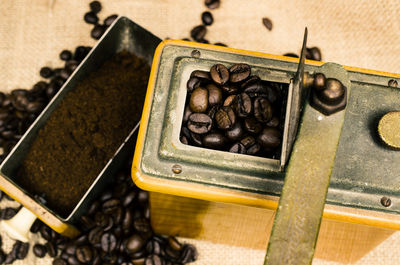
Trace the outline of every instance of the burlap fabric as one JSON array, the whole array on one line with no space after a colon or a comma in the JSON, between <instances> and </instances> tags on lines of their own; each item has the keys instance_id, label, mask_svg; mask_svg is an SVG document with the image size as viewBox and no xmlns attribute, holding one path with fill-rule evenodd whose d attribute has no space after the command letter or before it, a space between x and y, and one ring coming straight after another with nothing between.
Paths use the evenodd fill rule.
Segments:
<instances>
[{"instance_id":1,"label":"burlap fabric","mask_svg":"<svg viewBox=\"0 0 400 265\"><path fill-rule=\"evenodd\" d=\"M309 30L309 46L317 46L321 48L324 61L331 61L346 65L392 72L400 72L400 61L397 57L400 53L400 35L398 31L400 24L398 0L377 1L320 0L310 1L300 0L296 1L282 0L269 1L257 0L246 1L238 0L224 0L219 9L212 11L216 22L209 28L206 38L212 43L219 41L227 44L232 47L278 54L299 51L305 25ZM78 45L94 45L95 41L88 37L91 27L83 22L83 15L88 9L88 1L34 0L2 0L0 4L0 90L7 91L17 88L29 88L40 79L38 75L40 67L45 65L56 67L63 65L57 56L62 49L72 49ZM161 38L181 38L188 37L190 29L200 23L200 13L206 10L202 0L127 0L121 1L103 0L103 10L100 17L115 13L127 16ZM264 251L241 248L201 241L187 240L196 244L200 252L199 260L194 264L230 264L263 264ZM314 265L325 264L399 264L400 242L400 233L395 232L360 258L354 259L354 255L350 252L348 257L328 260L322 259L314 259ZM31 251L29 258L14 264L52 264L50 259L35 259ZM269 31L262 25L261 19L267 15L273 22L273 30ZM13 243L0 231L3 237L3 248L8 251ZM3 201L0 205L3 209L9 202ZM32 244L39 239L32 237ZM337 235L338 246L342 243ZM353 235L357 238L357 230Z\"/></svg>"}]
</instances>

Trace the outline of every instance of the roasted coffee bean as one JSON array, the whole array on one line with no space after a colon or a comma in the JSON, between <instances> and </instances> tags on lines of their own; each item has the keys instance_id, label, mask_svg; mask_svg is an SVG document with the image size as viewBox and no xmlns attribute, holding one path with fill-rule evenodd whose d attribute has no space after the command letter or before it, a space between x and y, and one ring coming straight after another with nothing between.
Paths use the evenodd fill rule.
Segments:
<instances>
[{"instance_id":1,"label":"roasted coffee bean","mask_svg":"<svg viewBox=\"0 0 400 265\"><path fill-rule=\"evenodd\" d=\"M113 213L114 210L116 210L116 208L120 206L120 200L118 199L112 199L105 201L102 205L102 209L105 214L109 214Z\"/></svg>"},{"instance_id":2,"label":"roasted coffee bean","mask_svg":"<svg viewBox=\"0 0 400 265\"><path fill-rule=\"evenodd\" d=\"M224 85L229 79L229 71L224 65L220 64L216 64L211 67L210 72L211 77L214 82L220 85Z\"/></svg>"},{"instance_id":3,"label":"roasted coffee bean","mask_svg":"<svg viewBox=\"0 0 400 265\"><path fill-rule=\"evenodd\" d=\"M42 225L41 229L40 230L40 235L45 239L49 241L52 239L51 236L51 228L50 228L46 225Z\"/></svg>"},{"instance_id":4,"label":"roasted coffee bean","mask_svg":"<svg viewBox=\"0 0 400 265\"><path fill-rule=\"evenodd\" d=\"M145 243L142 237L138 234L135 234L126 239L126 240L124 243L125 248L128 254L130 255L138 251L143 247Z\"/></svg>"},{"instance_id":5,"label":"roasted coffee bean","mask_svg":"<svg viewBox=\"0 0 400 265\"><path fill-rule=\"evenodd\" d=\"M206 87L208 91L208 104L211 106L216 105L220 105L222 102L222 90L217 86L213 84L210 84Z\"/></svg>"},{"instance_id":6,"label":"roasted coffee bean","mask_svg":"<svg viewBox=\"0 0 400 265\"><path fill-rule=\"evenodd\" d=\"M215 117L215 114L218 110L220 106L218 105L214 105L207 111L207 115L212 119L216 118Z\"/></svg>"},{"instance_id":7,"label":"roasted coffee bean","mask_svg":"<svg viewBox=\"0 0 400 265\"><path fill-rule=\"evenodd\" d=\"M52 77L54 73L52 69L48 67L42 67L40 70L40 76L44 78L48 78Z\"/></svg>"},{"instance_id":8,"label":"roasted coffee bean","mask_svg":"<svg viewBox=\"0 0 400 265\"><path fill-rule=\"evenodd\" d=\"M205 5L210 9L215 9L219 7L220 5L220 0L205 0Z\"/></svg>"},{"instance_id":9,"label":"roasted coffee bean","mask_svg":"<svg viewBox=\"0 0 400 265\"><path fill-rule=\"evenodd\" d=\"M194 133L199 134L204 134L210 131L212 126L212 122L211 118L207 115L202 113L194 113L189 116L188 125L187 125L189 130ZM227 126L229 125L225 124L223 125ZM217 116L218 111L215 115ZM223 122L225 121L220 121Z\"/></svg>"},{"instance_id":10,"label":"roasted coffee bean","mask_svg":"<svg viewBox=\"0 0 400 265\"><path fill-rule=\"evenodd\" d=\"M258 134L262 129L262 125L253 117L249 117L244 120L244 127L247 132L254 134Z\"/></svg>"},{"instance_id":11,"label":"roasted coffee bean","mask_svg":"<svg viewBox=\"0 0 400 265\"><path fill-rule=\"evenodd\" d=\"M137 198L139 203L141 203L143 205L147 204L149 199L149 193L147 191L139 190L138 193Z\"/></svg>"},{"instance_id":12,"label":"roasted coffee bean","mask_svg":"<svg viewBox=\"0 0 400 265\"><path fill-rule=\"evenodd\" d=\"M46 252L46 247L44 245L40 244L35 244L33 247L33 252L35 256L41 258L45 256L47 251Z\"/></svg>"},{"instance_id":13,"label":"roasted coffee bean","mask_svg":"<svg viewBox=\"0 0 400 265\"><path fill-rule=\"evenodd\" d=\"M278 147L281 143L281 134L279 130L275 128L274 128L266 127L268 128L264 128L262 132L258 135L257 140L260 145L264 148L269 149Z\"/></svg>"},{"instance_id":14,"label":"roasted coffee bean","mask_svg":"<svg viewBox=\"0 0 400 265\"><path fill-rule=\"evenodd\" d=\"M45 244L45 245L47 252L48 253L50 257L56 257L57 255L57 249L54 243L50 241Z\"/></svg>"},{"instance_id":15,"label":"roasted coffee bean","mask_svg":"<svg viewBox=\"0 0 400 265\"><path fill-rule=\"evenodd\" d=\"M162 244L158 241L153 239L153 240L148 241L145 248L148 254L149 253L154 254L161 255L162 249Z\"/></svg>"},{"instance_id":16,"label":"roasted coffee bean","mask_svg":"<svg viewBox=\"0 0 400 265\"><path fill-rule=\"evenodd\" d=\"M131 260L133 265L145 265L145 259L147 259L143 257L141 258L136 258Z\"/></svg>"},{"instance_id":17,"label":"roasted coffee bean","mask_svg":"<svg viewBox=\"0 0 400 265\"><path fill-rule=\"evenodd\" d=\"M236 122L236 116L232 108L228 106L223 106L216 112L215 117L216 122L218 127L223 130L227 130L232 128Z\"/></svg>"},{"instance_id":18,"label":"roasted coffee bean","mask_svg":"<svg viewBox=\"0 0 400 265\"><path fill-rule=\"evenodd\" d=\"M270 103L267 98L261 97L257 97L254 101L254 117L260 122L267 122L271 120L273 115L273 109Z\"/></svg>"},{"instance_id":19,"label":"roasted coffee bean","mask_svg":"<svg viewBox=\"0 0 400 265\"><path fill-rule=\"evenodd\" d=\"M67 260L69 265L81 265L81 264L77 258L75 256L71 255L72 256L69 256Z\"/></svg>"},{"instance_id":20,"label":"roasted coffee bean","mask_svg":"<svg viewBox=\"0 0 400 265\"><path fill-rule=\"evenodd\" d=\"M201 18L204 25L208 26L212 24L213 22L213 18L212 14L208 11L206 11L202 13Z\"/></svg>"},{"instance_id":21,"label":"roasted coffee bean","mask_svg":"<svg viewBox=\"0 0 400 265\"><path fill-rule=\"evenodd\" d=\"M186 105L185 108L183 116L183 121L182 119L183 124L186 124L189 119L190 115L194 112L192 112L189 105ZM188 137L188 135L185 136Z\"/></svg>"},{"instance_id":22,"label":"roasted coffee bean","mask_svg":"<svg viewBox=\"0 0 400 265\"><path fill-rule=\"evenodd\" d=\"M25 259L28 253L30 244L28 243L21 242L19 245L18 249L16 253L16 254L17 259L21 259L19 260Z\"/></svg>"},{"instance_id":23,"label":"roasted coffee bean","mask_svg":"<svg viewBox=\"0 0 400 265\"><path fill-rule=\"evenodd\" d=\"M248 64L240 63L241 64L236 64L232 66L229 70L229 81L234 83L241 82L245 80L250 76L251 70L249 65Z\"/></svg>"},{"instance_id":24,"label":"roasted coffee bean","mask_svg":"<svg viewBox=\"0 0 400 265\"><path fill-rule=\"evenodd\" d=\"M73 55L72 56L72 52L68 50L63 50L60 54L59 56L61 60L66 61L71 60Z\"/></svg>"},{"instance_id":25,"label":"roasted coffee bean","mask_svg":"<svg viewBox=\"0 0 400 265\"><path fill-rule=\"evenodd\" d=\"M206 36L207 31L206 27L204 25L200 25L195 27L191 30L190 34L193 40L194 39L195 41L199 41L203 39L204 39L205 34Z\"/></svg>"},{"instance_id":26,"label":"roasted coffee bean","mask_svg":"<svg viewBox=\"0 0 400 265\"><path fill-rule=\"evenodd\" d=\"M247 151L245 147L242 143L238 142L234 144L229 148L229 152L241 154L246 154Z\"/></svg>"},{"instance_id":27,"label":"roasted coffee bean","mask_svg":"<svg viewBox=\"0 0 400 265\"><path fill-rule=\"evenodd\" d=\"M223 104L223 106L232 106L235 101L236 95L236 94L232 95L229 95L225 100Z\"/></svg>"},{"instance_id":28,"label":"roasted coffee bean","mask_svg":"<svg viewBox=\"0 0 400 265\"><path fill-rule=\"evenodd\" d=\"M79 66L79 62L76 62L78 61L71 59L73 60L68 60L65 64L65 69L69 70L71 73L75 71L75 69Z\"/></svg>"},{"instance_id":29,"label":"roasted coffee bean","mask_svg":"<svg viewBox=\"0 0 400 265\"><path fill-rule=\"evenodd\" d=\"M118 15L114 14L109 16L104 20L104 24L107 28L109 26L117 19Z\"/></svg>"},{"instance_id":30,"label":"roasted coffee bean","mask_svg":"<svg viewBox=\"0 0 400 265\"><path fill-rule=\"evenodd\" d=\"M284 56L296 58L300 58L299 57L297 54L293 53L285 53Z\"/></svg>"},{"instance_id":31,"label":"roasted coffee bean","mask_svg":"<svg viewBox=\"0 0 400 265\"><path fill-rule=\"evenodd\" d=\"M30 113L38 113L42 111L44 107L44 104L41 102L37 101L35 102L31 102L26 105L26 111Z\"/></svg>"},{"instance_id":32,"label":"roasted coffee bean","mask_svg":"<svg viewBox=\"0 0 400 265\"><path fill-rule=\"evenodd\" d=\"M93 253L92 248L86 245L87 246L82 246L77 248L76 251L75 255L78 261L79 261L83 263L87 264L91 262L93 258Z\"/></svg>"},{"instance_id":33,"label":"roasted coffee bean","mask_svg":"<svg viewBox=\"0 0 400 265\"><path fill-rule=\"evenodd\" d=\"M202 146L202 139L201 135L191 132L190 133L190 137L191 135L190 139L191 139L193 144L196 146Z\"/></svg>"},{"instance_id":34,"label":"roasted coffee bean","mask_svg":"<svg viewBox=\"0 0 400 265\"><path fill-rule=\"evenodd\" d=\"M11 264L17 259L16 256L15 252L11 252L7 254L5 259L4 264Z\"/></svg>"},{"instance_id":35,"label":"roasted coffee bean","mask_svg":"<svg viewBox=\"0 0 400 265\"><path fill-rule=\"evenodd\" d=\"M90 206L87 213L88 215L92 215L96 213L95 212L100 208L100 202L98 201L94 201Z\"/></svg>"},{"instance_id":36,"label":"roasted coffee bean","mask_svg":"<svg viewBox=\"0 0 400 265\"><path fill-rule=\"evenodd\" d=\"M200 86L201 82L199 78L195 77L192 77L188 80L187 85L187 89L189 93L193 92L193 90L194 90Z\"/></svg>"},{"instance_id":37,"label":"roasted coffee bean","mask_svg":"<svg viewBox=\"0 0 400 265\"><path fill-rule=\"evenodd\" d=\"M133 190L129 192L122 200L122 205L123 207L127 207L133 202L137 195L137 192Z\"/></svg>"},{"instance_id":38,"label":"roasted coffee bean","mask_svg":"<svg viewBox=\"0 0 400 265\"><path fill-rule=\"evenodd\" d=\"M230 95L237 94L238 90L239 90L237 85L230 84L226 84L222 86L222 88L223 92Z\"/></svg>"},{"instance_id":39,"label":"roasted coffee bean","mask_svg":"<svg viewBox=\"0 0 400 265\"><path fill-rule=\"evenodd\" d=\"M198 70L196 70L191 73L190 77L195 77L203 81L211 81L211 77L210 72L206 71Z\"/></svg>"},{"instance_id":40,"label":"roasted coffee bean","mask_svg":"<svg viewBox=\"0 0 400 265\"><path fill-rule=\"evenodd\" d=\"M89 244L88 243L88 238L87 234L81 234L81 235L74 239L76 245L80 246L85 245Z\"/></svg>"},{"instance_id":41,"label":"roasted coffee bean","mask_svg":"<svg viewBox=\"0 0 400 265\"><path fill-rule=\"evenodd\" d=\"M184 136L180 136L180 138L179 138L181 143L186 144L184 145L189 145L189 139L188 138Z\"/></svg>"},{"instance_id":42,"label":"roasted coffee bean","mask_svg":"<svg viewBox=\"0 0 400 265\"><path fill-rule=\"evenodd\" d=\"M107 28L103 25L100 25L98 24L94 26L94 27L91 31L91 37L97 40L99 40L104 33L106 29Z\"/></svg>"},{"instance_id":43,"label":"roasted coffee bean","mask_svg":"<svg viewBox=\"0 0 400 265\"><path fill-rule=\"evenodd\" d=\"M236 96L232 105L235 112L239 117L244 118L250 115L252 111L252 103L251 99L247 93L242 93Z\"/></svg>"},{"instance_id":44,"label":"roasted coffee bean","mask_svg":"<svg viewBox=\"0 0 400 265\"><path fill-rule=\"evenodd\" d=\"M223 149L227 141L224 135L220 133L209 133L203 137L202 142L205 147L213 149Z\"/></svg>"},{"instance_id":45,"label":"roasted coffee bean","mask_svg":"<svg viewBox=\"0 0 400 265\"><path fill-rule=\"evenodd\" d=\"M266 88L267 92L266 95L269 101L272 105L277 104L280 99L281 95L280 94L280 88L276 86L276 83L262 82L262 85ZM263 96L265 96L264 94Z\"/></svg>"},{"instance_id":46,"label":"roasted coffee bean","mask_svg":"<svg viewBox=\"0 0 400 265\"><path fill-rule=\"evenodd\" d=\"M91 11L86 13L85 13L84 17L84 21L89 24L93 24L95 25L97 24L99 19L98 18L96 14L97 13L95 13Z\"/></svg>"},{"instance_id":47,"label":"roasted coffee bean","mask_svg":"<svg viewBox=\"0 0 400 265\"><path fill-rule=\"evenodd\" d=\"M247 136L243 138L242 138L240 142L241 143L247 148L248 148L255 144L256 142L255 138L252 136Z\"/></svg>"},{"instance_id":48,"label":"roasted coffee bean","mask_svg":"<svg viewBox=\"0 0 400 265\"><path fill-rule=\"evenodd\" d=\"M101 249L105 252L113 252L116 248L117 244L117 240L116 236L112 233L110 232L106 232L108 233L104 233L101 238Z\"/></svg>"},{"instance_id":49,"label":"roasted coffee bean","mask_svg":"<svg viewBox=\"0 0 400 265\"><path fill-rule=\"evenodd\" d=\"M244 130L243 129L242 124L239 120L239 122L236 122L231 129L225 131L225 135L229 140L234 142L240 140L244 134Z\"/></svg>"},{"instance_id":50,"label":"roasted coffee bean","mask_svg":"<svg viewBox=\"0 0 400 265\"><path fill-rule=\"evenodd\" d=\"M194 112L196 112L201 113L206 111L208 107L209 101L209 93L207 89L206 88L198 87L193 92L190 97L189 105L191 110Z\"/></svg>"},{"instance_id":51,"label":"roasted coffee bean","mask_svg":"<svg viewBox=\"0 0 400 265\"><path fill-rule=\"evenodd\" d=\"M280 121L278 117L277 116L273 116L270 121L269 121L265 124L269 127L278 127L280 123Z\"/></svg>"},{"instance_id":52,"label":"roasted coffee bean","mask_svg":"<svg viewBox=\"0 0 400 265\"><path fill-rule=\"evenodd\" d=\"M269 18L265 17L262 19L262 21L263 25L269 30L271 31L273 26L272 22Z\"/></svg>"},{"instance_id":53,"label":"roasted coffee bean","mask_svg":"<svg viewBox=\"0 0 400 265\"><path fill-rule=\"evenodd\" d=\"M100 199L101 202L104 202L112 198L112 192L111 190L107 190L101 194Z\"/></svg>"},{"instance_id":54,"label":"roasted coffee bean","mask_svg":"<svg viewBox=\"0 0 400 265\"><path fill-rule=\"evenodd\" d=\"M243 90L248 87L255 84L259 83L262 80L258 77L259 76L253 75L251 76L241 84L241 89L243 89Z\"/></svg>"},{"instance_id":55,"label":"roasted coffee bean","mask_svg":"<svg viewBox=\"0 0 400 265\"><path fill-rule=\"evenodd\" d=\"M101 11L102 7L101 3L98 1L92 1L89 5L91 11L97 14L98 13Z\"/></svg>"},{"instance_id":56,"label":"roasted coffee bean","mask_svg":"<svg viewBox=\"0 0 400 265\"><path fill-rule=\"evenodd\" d=\"M146 257L145 261L145 265L163 265L165 264L162 258L159 256L155 254L153 254Z\"/></svg>"},{"instance_id":57,"label":"roasted coffee bean","mask_svg":"<svg viewBox=\"0 0 400 265\"><path fill-rule=\"evenodd\" d=\"M103 235L103 231L101 227L95 227L89 232L88 237L89 242L93 245L98 245L96 244L100 243L102 235ZM67 247L68 249L68 246Z\"/></svg>"},{"instance_id":58,"label":"roasted coffee bean","mask_svg":"<svg viewBox=\"0 0 400 265\"><path fill-rule=\"evenodd\" d=\"M187 263L192 262L196 260L198 255L196 248L193 245L189 244L185 244L183 247L179 261L182 263Z\"/></svg>"},{"instance_id":59,"label":"roasted coffee bean","mask_svg":"<svg viewBox=\"0 0 400 265\"><path fill-rule=\"evenodd\" d=\"M8 220L14 217L18 211L19 210L11 207L6 207L6 208L2 210L1 215L1 219L6 220Z\"/></svg>"},{"instance_id":60,"label":"roasted coffee bean","mask_svg":"<svg viewBox=\"0 0 400 265\"><path fill-rule=\"evenodd\" d=\"M322 57L320 49L317 47L313 47L311 48L306 48L306 58L309 59L319 61L321 61Z\"/></svg>"},{"instance_id":61,"label":"roasted coffee bean","mask_svg":"<svg viewBox=\"0 0 400 265\"><path fill-rule=\"evenodd\" d=\"M258 153L260 151L261 147L258 143L256 143L248 148L247 149L246 153L249 155L254 155Z\"/></svg>"},{"instance_id":62,"label":"roasted coffee bean","mask_svg":"<svg viewBox=\"0 0 400 265\"><path fill-rule=\"evenodd\" d=\"M53 260L52 265L68 265L67 261L64 260L60 258L57 258Z\"/></svg>"}]
</instances>

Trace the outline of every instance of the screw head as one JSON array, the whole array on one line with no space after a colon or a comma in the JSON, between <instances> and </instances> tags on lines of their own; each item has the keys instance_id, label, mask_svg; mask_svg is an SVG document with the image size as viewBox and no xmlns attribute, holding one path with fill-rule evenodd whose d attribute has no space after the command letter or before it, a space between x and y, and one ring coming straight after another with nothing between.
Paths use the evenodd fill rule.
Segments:
<instances>
[{"instance_id":1,"label":"screw head","mask_svg":"<svg viewBox=\"0 0 400 265\"><path fill-rule=\"evenodd\" d=\"M384 196L384 197L381 198L381 202L382 206L387 207L391 206L391 199L389 198Z\"/></svg>"},{"instance_id":2,"label":"screw head","mask_svg":"<svg viewBox=\"0 0 400 265\"><path fill-rule=\"evenodd\" d=\"M172 172L175 174L180 174L182 171L182 167L180 165L176 164L172 166Z\"/></svg>"},{"instance_id":3,"label":"screw head","mask_svg":"<svg viewBox=\"0 0 400 265\"><path fill-rule=\"evenodd\" d=\"M195 49L195 51L194 49L191 53L191 56L195 58L199 58L201 54L200 51Z\"/></svg>"}]
</instances>

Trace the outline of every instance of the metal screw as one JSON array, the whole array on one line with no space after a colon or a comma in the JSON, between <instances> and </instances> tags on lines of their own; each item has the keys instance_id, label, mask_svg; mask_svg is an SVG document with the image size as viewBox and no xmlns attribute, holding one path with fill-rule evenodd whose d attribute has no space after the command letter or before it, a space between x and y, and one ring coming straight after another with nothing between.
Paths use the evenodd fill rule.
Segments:
<instances>
[{"instance_id":1,"label":"metal screw","mask_svg":"<svg viewBox=\"0 0 400 265\"><path fill-rule=\"evenodd\" d=\"M182 171L182 167L180 165L176 164L172 166L172 172L175 174L180 174Z\"/></svg>"},{"instance_id":2,"label":"metal screw","mask_svg":"<svg viewBox=\"0 0 400 265\"><path fill-rule=\"evenodd\" d=\"M382 197L381 199L381 203L384 207L388 207L391 206L391 199L387 197Z\"/></svg>"},{"instance_id":3,"label":"metal screw","mask_svg":"<svg viewBox=\"0 0 400 265\"><path fill-rule=\"evenodd\" d=\"M388 86L393 87L397 87L398 86L398 82L396 80L392 79L388 81Z\"/></svg>"},{"instance_id":4,"label":"metal screw","mask_svg":"<svg viewBox=\"0 0 400 265\"><path fill-rule=\"evenodd\" d=\"M194 50L191 52L191 56L195 58L199 58L201 54L199 50Z\"/></svg>"}]
</instances>

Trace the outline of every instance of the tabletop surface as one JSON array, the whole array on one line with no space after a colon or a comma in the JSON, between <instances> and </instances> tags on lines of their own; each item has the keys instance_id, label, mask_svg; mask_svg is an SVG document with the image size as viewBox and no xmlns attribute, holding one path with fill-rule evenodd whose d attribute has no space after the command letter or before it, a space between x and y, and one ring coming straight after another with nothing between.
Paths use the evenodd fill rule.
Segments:
<instances>
[{"instance_id":1,"label":"tabletop surface","mask_svg":"<svg viewBox=\"0 0 400 265\"><path fill-rule=\"evenodd\" d=\"M400 73L400 61L395 55L400 54L400 35L397 31L400 25L398 1L392 0L348 1L344 0L294 1L283 0L263 1L222 0L219 9L211 10L214 20L205 37L211 43L222 42L231 47L281 55L288 52L299 53L305 25L309 29L308 47L318 46L322 52L322 60L346 65L396 73ZM3 0L0 6L0 14L2 18L0 25L0 91L8 91L18 88L31 88L34 83L40 80L39 69L43 66L58 67L63 64L59 58L59 52L64 49L72 50L79 45L95 46L96 41L90 38L91 25L86 24L83 20L83 14L89 10L88 1L32 0ZM161 38L183 39L190 36L190 30L201 23L201 13L208 10L203 0L124 0L118 1L102 0L103 8L100 14L100 20L112 14L125 15L148 30ZM334 231L324 239L337 242L337 248L324 248L323 240L318 243L320 247L313 262L314 265L369 264L399 264L400 240L400 232L356 225L344 224L341 231ZM200 252L199 260L193 264L262 264L265 251L237 247L190 239L181 239L195 244ZM50 258L36 259L31 250L27 260L15 262L14 264L51 264ZM262 23L262 17L269 17L274 25L270 32ZM0 230L3 240L3 247L7 252L11 247L13 241L7 239ZM2 200L0 208L17 203ZM32 243L40 239L32 235Z\"/></svg>"}]
</instances>

